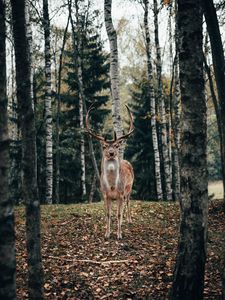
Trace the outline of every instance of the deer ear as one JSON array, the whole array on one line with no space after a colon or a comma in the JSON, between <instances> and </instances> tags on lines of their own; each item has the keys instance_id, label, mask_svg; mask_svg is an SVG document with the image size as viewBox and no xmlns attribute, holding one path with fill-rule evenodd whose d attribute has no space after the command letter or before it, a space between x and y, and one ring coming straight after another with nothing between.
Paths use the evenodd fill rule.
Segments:
<instances>
[{"instance_id":1,"label":"deer ear","mask_svg":"<svg viewBox=\"0 0 225 300\"><path fill-rule=\"evenodd\" d=\"M118 140L117 139L117 136L115 130L114 132L114 141Z\"/></svg>"}]
</instances>

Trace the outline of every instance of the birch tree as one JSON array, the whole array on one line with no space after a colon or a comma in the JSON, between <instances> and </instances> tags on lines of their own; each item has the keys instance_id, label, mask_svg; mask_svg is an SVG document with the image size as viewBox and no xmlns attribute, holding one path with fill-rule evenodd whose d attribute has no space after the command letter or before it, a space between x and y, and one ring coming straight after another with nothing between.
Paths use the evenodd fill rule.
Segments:
<instances>
[{"instance_id":1,"label":"birch tree","mask_svg":"<svg viewBox=\"0 0 225 300\"><path fill-rule=\"evenodd\" d=\"M172 76L174 76L174 89L173 104L171 108L173 110L171 115L174 117L171 117L173 132L174 143L173 156L173 179L174 199L175 201L179 200L180 194L180 164L179 160L180 146L180 131L181 133L180 126L181 113L180 100L180 91L179 68L179 45L178 36L177 11L177 0L175 2L175 42L176 54L174 60L174 67L172 71L173 72ZM172 18L172 11L170 11L170 18Z\"/></svg>"},{"instance_id":2,"label":"birch tree","mask_svg":"<svg viewBox=\"0 0 225 300\"><path fill-rule=\"evenodd\" d=\"M43 279L43 274L41 253L40 214L40 206L37 185L37 164L36 141L36 137L34 115L32 104L31 89L31 77L30 54L26 27L25 6L26 0L11 0L13 23L13 32L15 48L16 68L17 99L18 101L18 118L20 121L19 125L21 129L22 141L22 160L23 182L23 197L25 201L26 209L26 238L28 259L28 287L29 299L43 299L43 291L42 287Z\"/></svg>"},{"instance_id":3,"label":"birch tree","mask_svg":"<svg viewBox=\"0 0 225 300\"><path fill-rule=\"evenodd\" d=\"M159 110L161 122L161 131L162 151L163 159L162 163L164 172L165 184L165 190L166 200L172 200L172 194L171 183L172 185L171 162L169 152L169 146L168 139L170 138L167 133L167 126L166 115L165 102L163 94L162 75L162 66L161 51L159 41L158 15L158 5L157 0L153 0L154 21L155 31L155 39L156 57L156 61L157 83L157 93L156 100L159 106Z\"/></svg>"},{"instance_id":4,"label":"birch tree","mask_svg":"<svg viewBox=\"0 0 225 300\"><path fill-rule=\"evenodd\" d=\"M203 61L202 40L203 40L202 27L203 20L202 0L189 0L188 5L186 0L178 0L178 18L180 78L182 113L183 120L182 129L181 152L181 214L180 237L174 273L174 278L170 296L172 300L178 299L183 300L203 300L204 276L206 257L207 217L208 210L207 169L207 164L206 143L207 145L206 102L204 92Z\"/></svg>"},{"instance_id":5,"label":"birch tree","mask_svg":"<svg viewBox=\"0 0 225 300\"><path fill-rule=\"evenodd\" d=\"M162 200L163 195L162 194L161 172L160 167L160 162L159 149L157 132L156 123L156 107L154 91L153 82L153 76L151 50L150 39L150 35L148 21L149 5L149 1L147 0L143 0L144 8L144 25L146 44L147 67L147 79L149 87L149 93L151 112L151 120L152 138L154 155L155 169L155 174L156 186L157 196L158 200Z\"/></svg>"},{"instance_id":6,"label":"birch tree","mask_svg":"<svg viewBox=\"0 0 225 300\"><path fill-rule=\"evenodd\" d=\"M43 0L43 18L44 38L45 68L45 111L46 133L46 203L52 204L53 180L53 155L52 134L52 101L51 78L51 50L50 45L51 41L50 36L50 23L48 5L48 0Z\"/></svg>"},{"instance_id":7,"label":"birch tree","mask_svg":"<svg viewBox=\"0 0 225 300\"><path fill-rule=\"evenodd\" d=\"M82 48L82 28L81 23L79 19L80 18L79 13L79 9L78 0L75 0L76 19L77 37L77 53L76 51L77 59L78 78L79 92L79 113L80 123L81 137L80 141L81 149L81 180L82 198L86 198L86 178L85 159L85 151L84 130L84 101L85 103L84 94L83 82L82 67L82 60L81 56Z\"/></svg>"},{"instance_id":8,"label":"birch tree","mask_svg":"<svg viewBox=\"0 0 225 300\"><path fill-rule=\"evenodd\" d=\"M9 161L9 147L8 124L7 104L6 83L6 49L5 40L6 36L5 15L5 0L0 0L0 75L1 73L0 82L0 225L0 283L0 298L12 300L16 299L16 286L15 279L16 269L15 246L14 219L14 208L12 198L10 201L8 181Z\"/></svg>"},{"instance_id":9,"label":"birch tree","mask_svg":"<svg viewBox=\"0 0 225 300\"><path fill-rule=\"evenodd\" d=\"M121 118L120 111L120 107L119 84L119 70L118 55L117 38L117 34L112 21L112 0L105 0L104 3L104 14L105 24L107 35L109 40L110 48L110 77L111 83L112 105L112 115L114 130L117 136L118 137L122 136L123 132L123 128ZM123 151L121 149L121 155L123 155Z\"/></svg>"},{"instance_id":10,"label":"birch tree","mask_svg":"<svg viewBox=\"0 0 225 300\"><path fill-rule=\"evenodd\" d=\"M85 102L84 95L83 81L82 68L82 60L81 56L82 44L82 27L80 22L79 11L78 0L75 0L76 27L75 29L74 22L72 15L72 1L68 1L68 5L70 21L71 23L73 39L73 45L74 57L76 64L78 74L79 100L79 118L81 135L80 138L80 147L81 151L80 151L81 173L81 190L82 198L86 198L86 179L85 156L85 152L84 129L84 100Z\"/></svg>"},{"instance_id":11,"label":"birch tree","mask_svg":"<svg viewBox=\"0 0 225 300\"><path fill-rule=\"evenodd\" d=\"M62 77L63 57L66 43L67 37L68 28L70 19L68 15L67 23L64 31L62 45L60 53L59 63L58 74L58 81L57 88L58 86L57 95L57 106L56 127L56 162L55 166L56 170L56 185L55 189L56 199L56 203L60 203L60 195L59 197L60 191L60 125L61 105L61 87Z\"/></svg>"}]
</instances>

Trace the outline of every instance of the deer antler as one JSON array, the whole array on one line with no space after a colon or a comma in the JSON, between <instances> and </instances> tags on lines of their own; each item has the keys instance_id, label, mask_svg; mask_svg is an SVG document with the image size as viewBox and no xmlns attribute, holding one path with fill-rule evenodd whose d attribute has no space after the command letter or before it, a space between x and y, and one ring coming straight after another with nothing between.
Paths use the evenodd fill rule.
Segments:
<instances>
[{"instance_id":1,"label":"deer antler","mask_svg":"<svg viewBox=\"0 0 225 300\"><path fill-rule=\"evenodd\" d=\"M124 139L129 137L134 130L134 126L133 117L131 112L128 106L129 105L125 105L128 111L130 119L130 125L128 133L123 135L116 139L115 138L115 143L116 143Z\"/></svg>"},{"instance_id":2,"label":"deer antler","mask_svg":"<svg viewBox=\"0 0 225 300\"><path fill-rule=\"evenodd\" d=\"M121 136L122 137L116 138L116 134L115 133L114 141L110 141L116 143L123 140L123 139L128 138L133 131L134 131L134 127L133 118L132 114L128 106L126 105L125 105L128 111L130 119L130 125L128 133ZM90 127L89 122L89 115L92 110L94 110L94 108L92 104L88 111L86 117L86 128L88 133L95 138L101 141L106 141L104 137L101 136L96 134Z\"/></svg>"},{"instance_id":3,"label":"deer antler","mask_svg":"<svg viewBox=\"0 0 225 300\"><path fill-rule=\"evenodd\" d=\"M94 110L94 108L92 104L88 111L86 117L86 128L88 133L92 136L98 140L103 141L105 140L104 137L101 136L94 133L92 129L90 128L89 121L89 115L92 110Z\"/></svg>"}]
</instances>

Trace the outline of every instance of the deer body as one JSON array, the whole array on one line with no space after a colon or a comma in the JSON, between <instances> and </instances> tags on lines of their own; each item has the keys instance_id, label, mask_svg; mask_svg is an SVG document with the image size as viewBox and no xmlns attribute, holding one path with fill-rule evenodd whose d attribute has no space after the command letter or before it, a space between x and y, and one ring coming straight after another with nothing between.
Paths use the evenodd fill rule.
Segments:
<instances>
[{"instance_id":1,"label":"deer body","mask_svg":"<svg viewBox=\"0 0 225 300\"><path fill-rule=\"evenodd\" d=\"M127 204L127 217L129 224L131 221L130 203L129 203L134 177L133 168L129 162L125 160L120 160L117 156L117 159L110 159L108 160L103 157L102 161L101 184L101 190L104 198L106 211L106 238L109 238L110 234L111 212L111 200L117 200L117 215L118 225L117 236L119 239L122 238L121 227L123 219L123 215L124 205Z\"/></svg>"},{"instance_id":2,"label":"deer body","mask_svg":"<svg viewBox=\"0 0 225 300\"><path fill-rule=\"evenodd\" d=\"M127 107L131 120L130 128L128 134L124 135L117 139L115 135L114 141L107 141L102 137L93 133L89 128L88 117L90 110L88 112L86 118L86 126L89 134L93 136L101 142L102 148L101 177L100 181L101 185L101 191L104 198L106 213L106 232L105 237L109 239L110 233L112 200L117 200L117 218L118 224L117 235L118 239L122 239L121 227L123 219L123 213L125 203L127 206L127 216L128 222L131 222L130 201L130 196L134 179L133 169L130 163L126 160L121 159L119 155L119 148L124 139L128 137L134 130L133 123L133 119L128 107Z\"/></svg>"}]
</instances>

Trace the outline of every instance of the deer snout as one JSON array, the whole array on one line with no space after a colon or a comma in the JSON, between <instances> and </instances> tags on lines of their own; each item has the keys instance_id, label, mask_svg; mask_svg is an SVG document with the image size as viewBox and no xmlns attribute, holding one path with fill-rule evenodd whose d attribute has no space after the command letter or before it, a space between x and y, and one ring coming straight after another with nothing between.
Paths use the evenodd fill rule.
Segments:
<instances>
[{"instance_id":1,"label":"deer snout","mask_svg":"<svg viewBox=\"0 0 225 300\"><path fill-rule=\"evenodd\" d=\"M109 156L112 157L113 157L115 153L114 149L109 149Z\"/></svg>"}]
</instances>

